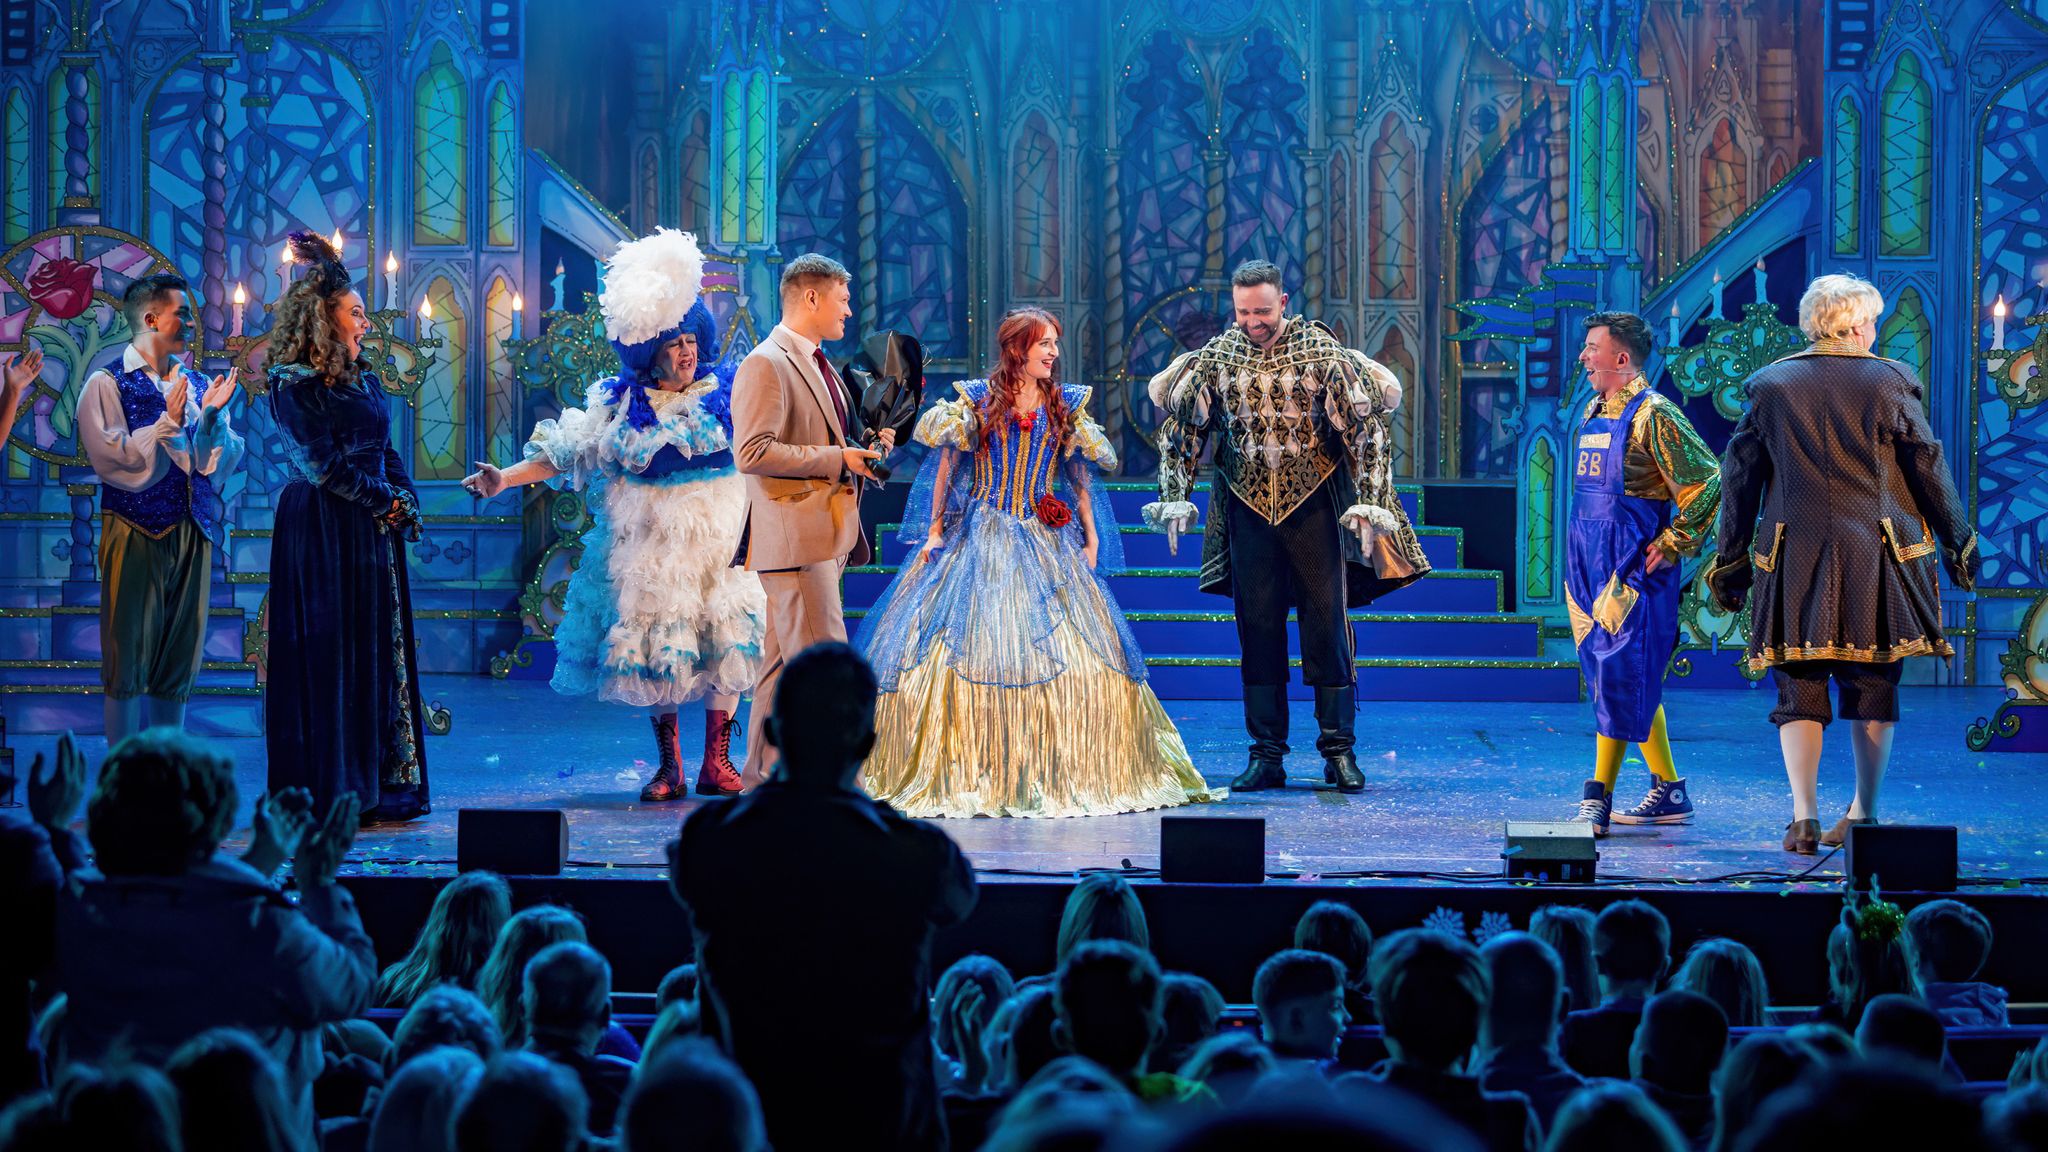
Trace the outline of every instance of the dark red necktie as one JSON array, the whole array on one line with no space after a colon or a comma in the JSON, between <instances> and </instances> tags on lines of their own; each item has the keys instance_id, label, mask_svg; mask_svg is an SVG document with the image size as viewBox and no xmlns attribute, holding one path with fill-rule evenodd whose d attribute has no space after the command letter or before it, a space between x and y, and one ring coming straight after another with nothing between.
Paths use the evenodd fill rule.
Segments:
<instances>
[{"instance_id":1,"label":"dark red necktie","mask_svg":"<svg viewBox=\"0 0 2048 1152\"><path fill-rule=\"evenodd\" d=\"M826 390L830 396L843 438L848 434L848 415L846 406L837 377L821 348L814 348L813 355Z\"/></svg>"}]
</instances>

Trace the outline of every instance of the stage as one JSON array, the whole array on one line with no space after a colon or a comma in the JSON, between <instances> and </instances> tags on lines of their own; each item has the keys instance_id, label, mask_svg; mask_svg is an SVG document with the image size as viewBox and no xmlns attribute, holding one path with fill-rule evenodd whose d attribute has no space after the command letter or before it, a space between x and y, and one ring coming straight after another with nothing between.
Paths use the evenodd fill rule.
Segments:
<instances>
[{"instance_id":1,"label":"stage","mask_svg":"<svg viewBox=\"0 0 2048 1152\"><path fill-rule=\"evenodd\" d=\"M1358 716L1358 754L1369 788L1355 797L1312 789L1322 775L1307 703L1295 702L1289 788L1176 811L1203 816L1258 816L1266 819L1268 873L1334 880L1363 873L1401 880L1436 873L1468 879L1497 874L1504 819L1568 819L1590 768L1592 710L1585 704L1479 701L1463 703L1366 702ZM359 838L353 867L368 873L452 874L457 810L464 807L553 807L568 813L572 873L661 868L664 844L697 800L653 806L636 800L654 749L646 720L626 709L559 697L543 683L472 676L428 676L424 695L452 711L452 731L427 741L434 814L409 825L368 829ZM1601 845L1601 875L1700 884L1741 873L1790 875L1816 864L1777 848L1790 808L1774 733L1766 719L1774 694L1764 689L1670 692L1673 751L1700 808L1693 826L1615 829ZM1908 688L1881 815L1891 821L1958 825L1963 875L1988 879L2048 875L2048 846L2039 832L2048 809L2038 757L1970 753L1962 732L2003 700L1997 689ZM1076 819L948 821L943 825L985 874L1066 874L1086 868L1157 867L1159 812ZM1223 786L1243 767L1244 736L1237 702L1167 700L1166 705L1208 781ZM1848 802L1853 780L1845 731L1833 729L1821 779L1824 825ZM217 738L237 758L242 805L236 837L246 836L248 806L265 785L266 761L261 738ZM1648 780L1633 755L1617 788L1618 807L1635 802ZM702 714L687 709L682 722L684 755L695 765ZM16 740L19 770L55 739L35 736ZM1807 882L1828 883L1839 874L1836 859L1814 869ZM94 764L103 752L99 737L84 738Z\"/></svg>"}]
</instances>

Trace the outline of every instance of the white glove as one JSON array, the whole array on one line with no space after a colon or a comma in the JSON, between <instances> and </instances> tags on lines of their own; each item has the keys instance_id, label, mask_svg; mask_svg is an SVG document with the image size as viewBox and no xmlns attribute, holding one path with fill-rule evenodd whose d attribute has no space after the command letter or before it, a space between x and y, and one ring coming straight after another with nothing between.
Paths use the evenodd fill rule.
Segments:
<instances>
[{"instance_id":1,"label":"white glove","mask_svg":"<svg viewBox=\"0 0 2048 1152\"><path fill-rule=\"evenodd\" d=\"M1177 556L1179 536L1193 530L1198 516L1198 510L1191 501L1170 501L1147 504L1142 511L1147 524L1166 531L1170 554Z\"/></svg>"},{"instance_id":2,"label":"white glove","mask_svg":"<svg viewBox=\"0 0 2048 1152\"><path fill-rule=\"evenodd\" d=\"M1345 529L1355 533L1364 551L1369 555L1380 536L1392 536L1398 531L1398 525L1393 515L1385 509L1370 505L1358 504L1347 509L1340 517L1340 523Z\"/></svg>"}]
</instances>

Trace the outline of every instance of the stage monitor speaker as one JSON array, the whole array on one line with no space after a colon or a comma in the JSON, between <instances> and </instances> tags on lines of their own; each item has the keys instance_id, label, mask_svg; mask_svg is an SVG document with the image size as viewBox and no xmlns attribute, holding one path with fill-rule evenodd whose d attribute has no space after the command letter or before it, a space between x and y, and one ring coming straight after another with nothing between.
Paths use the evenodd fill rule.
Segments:
<instances>
[{"instance_id":1,"label":"stage monitor speaker","mask_svg":"<svg viewBox=\"0 0 2048 1152\"><path fill-rule=\"evenodd\" d=\"M558 809L463 808L458 810L458 871L488 870L509 875L560 875L567 858L568 830L565 812Z\"/></svg>"},{"instance_id":2,"label":"stage monitor speaker","mask_svg":"<svg viewBox=\"0 0 2048 1152\"><path fill-rule=\"evenodd\" d=\"M1598 855L1592 825L1580 822L1509 821L1505 823L1503 858L1506 877L1560 883L1589 883L1594 881Z\"/></svg>"},{"instance_id":3,"label":"stage monitor speaker","mask_svg":"<svg viewBox=\"0 0 2048 1152\"><path fill-rule=\"evenodd\" d=\"M1170 883L1259 884L1264 881L1265 822L1263 818L1226 817L1163 816L1160 825L1160 880Z\"/></svg>"},{"instance_id":4,"label":"stage monitor speaker","mask_svg":"<svg viewBox=\"0 0 2048 1152\"><path fill-rule=\"evenodd\" d=\"M1958 868L1958 834L1955 826L1873 825L1851 825L1845 848L1845 871L1856 890L1869 890L1874 882L1882 893L1907 892L1955 892Z\"/></svg>"}]
</instances>

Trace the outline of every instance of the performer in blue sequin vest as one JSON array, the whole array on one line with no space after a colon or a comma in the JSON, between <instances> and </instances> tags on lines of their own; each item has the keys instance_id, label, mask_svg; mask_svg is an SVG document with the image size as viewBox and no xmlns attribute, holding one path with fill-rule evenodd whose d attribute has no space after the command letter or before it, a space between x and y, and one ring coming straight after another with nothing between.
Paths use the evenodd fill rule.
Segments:
<instances>
[{"instance_id":1,"label":"performer in blue sequin vest","mask_svg":"<svg viewBox=\"0 0 2048 1152\"><path fill-rule=\"evenodd\" d=\"M134 337L121 356L86 379L78 401L78 439L102 486L102 521L98 560L101 577L101 679L106 698L106 734L110 745L148 726L183 726L185 705L196 684L204 650L213 549L225 546L224 509L215 483L238 465L245 447L224 410L238 386L234 370L209 380L191 373L174 357L186 350L193 319L183 278L159 272L131 282L121 305Z\"/></svg>"}]
</instances>

